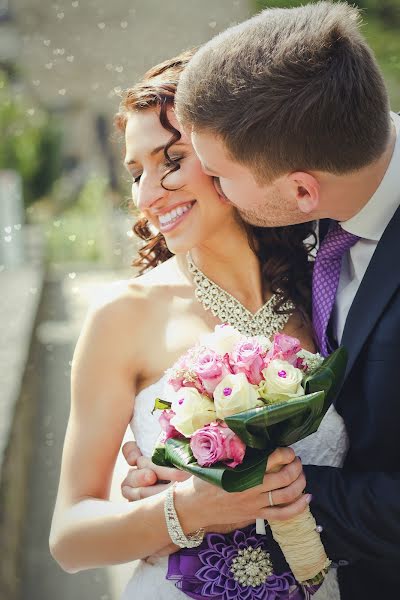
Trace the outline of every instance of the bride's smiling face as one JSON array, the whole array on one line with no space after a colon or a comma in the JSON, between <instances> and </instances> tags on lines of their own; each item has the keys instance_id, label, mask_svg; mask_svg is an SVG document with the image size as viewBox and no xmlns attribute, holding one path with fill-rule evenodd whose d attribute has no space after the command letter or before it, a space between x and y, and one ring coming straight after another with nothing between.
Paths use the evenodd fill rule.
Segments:
<instances>
[{"instance_id":1,"label":"bride's smiling face","mask_svg":"<svg viewBox=\"0 0 400 600\"><path fill-rule=\"evenodd\" d=\"M160 124L158 109L145 109L129 113L125 131L126 156L125 164L133 179L132 189L133 199L140 210L156 229L162 233L170 250L174 253L183 253L203 243L223 230L234 217L234 208L216 191L212 178L204 173L188 137L182 132L172 109L167 110L168 119L172 126L181 132L181 139L168 149L168 154L171 159L179 163L180 169L167 175L161 184L162 177L172 168L165 158L164 149L173 135Z\"/></svg>"}]
</instances>

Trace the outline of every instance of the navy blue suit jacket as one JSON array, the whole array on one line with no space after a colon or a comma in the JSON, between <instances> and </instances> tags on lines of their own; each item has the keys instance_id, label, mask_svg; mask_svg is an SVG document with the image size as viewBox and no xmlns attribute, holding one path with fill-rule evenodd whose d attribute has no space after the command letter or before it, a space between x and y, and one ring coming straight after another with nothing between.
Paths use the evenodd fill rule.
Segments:
<instances>
[{"instance_id":1,"label":"navy blue suit jacket","mask_svg":"<svg viewBox=\"0 0 400 600\"><path fill-rule=\"evenodd\" d=\"M323 527L322 538L328 554L339 566L338 572L342 600L374 600L400 597L400 206L378 244L348 314L341 343L347 348L349 355L346 379L335 404L338 412L343 418L348 432L350 445L343 469L308 465L304 467L307 480L307 491L313 494L311 509L318 523Z\"/></svg>"}]
</instances>

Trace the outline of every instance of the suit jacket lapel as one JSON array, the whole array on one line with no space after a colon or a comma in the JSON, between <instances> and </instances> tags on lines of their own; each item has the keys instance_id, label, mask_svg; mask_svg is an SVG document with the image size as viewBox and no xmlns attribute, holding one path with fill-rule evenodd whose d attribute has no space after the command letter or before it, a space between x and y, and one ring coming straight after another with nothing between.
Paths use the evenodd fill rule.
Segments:
<instances>
[{"instance_id":1,"label":"suit jacket lapel","mask_svg":"<svg viewBox=\"0 0 400 600\"><path fill-rule=\"evenodd\" d=\"M346 374L350 372L361 349L393 294L400 285L400 270L398 263L400 256L400 207L399 207L386 229L374 253L351 306L346 321L341 344L347 348L349 356Z\"/></svg>"}]
</instances>

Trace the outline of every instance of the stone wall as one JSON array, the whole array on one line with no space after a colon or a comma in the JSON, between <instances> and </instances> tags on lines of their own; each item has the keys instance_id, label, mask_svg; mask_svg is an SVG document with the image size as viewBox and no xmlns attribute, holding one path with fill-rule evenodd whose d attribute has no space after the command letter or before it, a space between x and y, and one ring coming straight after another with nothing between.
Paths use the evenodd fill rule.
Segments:
<instances>
[{"instance_id":1,"label":"stone wall","mask_svg":"<svg viewBox=\"0 0 400 600\"><path fill-rule=\"evenodd\" d=\"M43 275L40 269L32 267L26 267L16 271L0 271L0 287L7 292L0 297L0 329L2 333L0 341L0 386L1 390L0 409L0 594L1 600L15 600L18 596L20 581L20 570L23 542L23 529L27 511L27 483L29 474L35 416L39 399L36 392L37 386L37 372L35 367L36 343L31 342L41 294Z\"/></svg>"}]
</instances>

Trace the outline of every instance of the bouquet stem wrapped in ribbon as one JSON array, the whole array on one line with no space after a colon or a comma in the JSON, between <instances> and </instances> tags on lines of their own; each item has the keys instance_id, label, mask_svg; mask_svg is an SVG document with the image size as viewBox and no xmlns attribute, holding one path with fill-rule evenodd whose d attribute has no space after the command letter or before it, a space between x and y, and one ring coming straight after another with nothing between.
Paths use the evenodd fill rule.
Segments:
<instances>
[{"instance_id":1,"label":"bouquet stem wrapped in ribbon","mask_svg":"<svg viewBox=\"0 0 400 600\"><path fill-rule=\"evenodd\" d=\"M297 339L281 334L275 335L272 342L263 336L245 337L229 326L218 326L202 345L192 349L170 369L166 397L155 401L155 409L163 410L160 421L164 432L151 458L157 465L177 467L231 492L239 492L262 483L269 455L278 447L289 446L315 432L340 387L345 373L347 358L346 351L341 347L325 359L302 349ZM269 522L273 536L278 543L297 581L310 586L321 584L330 564L311 513L308 507L300 516L284 522ZM257 522L257 533L262 533Z\"/></svg>"}]
</instances>

